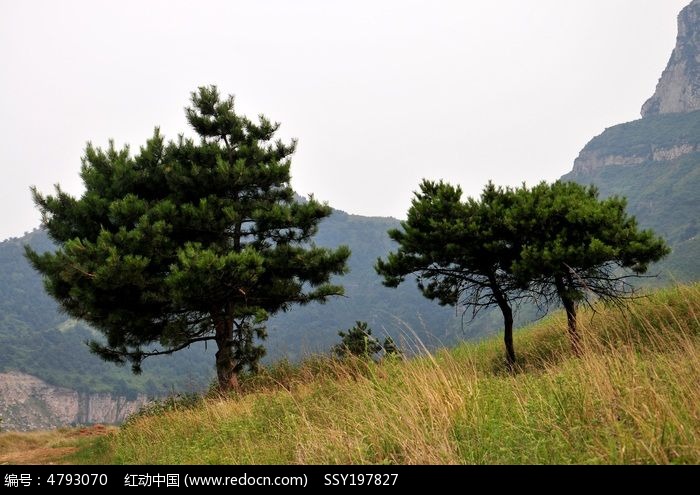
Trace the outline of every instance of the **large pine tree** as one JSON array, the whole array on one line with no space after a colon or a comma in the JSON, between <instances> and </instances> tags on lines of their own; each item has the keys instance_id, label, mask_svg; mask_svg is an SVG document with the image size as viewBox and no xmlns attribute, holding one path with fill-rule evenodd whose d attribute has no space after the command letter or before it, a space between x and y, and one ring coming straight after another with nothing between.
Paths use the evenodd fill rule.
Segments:
<instances>
[{"instance_id":1,"label":"large pine tree","mask_svg":"<svg viewBox=\"0 0 700 495\"><path fill-rule=\"evenodd\" d=\"M256 342L265 338L264 322L270 314L343 293L342 287L330 283L331 276L345 273L349 251L346 246L333 250L316 247L311 241L320 221L332 211L312 198L298 202L290 186L290 158L296 146L272 139L279 126L260 115L257 123L235 113L233 97L221 98L216 87L202 87L192 95L192 106L186 109L187 119L200 140L183 138L166 144L158 129L134 157L127 147L118 151L111 142L107 151L87 145L81 172L86 192L78 199L57 188L54 195L45 196L33 189L34 198L50 236L58 244L58 251L41 255L27 248L27 257L44 278L47 290L70 316L84 320L104 334L107 342L90 342L92 350L105 359L119 363L130 362L137 373L144 357L175 352L197 342L215 340L218 383L224 390L237 387L237 374L246 367L255 368L265 349Z\"/></svg>"}]
</instances>

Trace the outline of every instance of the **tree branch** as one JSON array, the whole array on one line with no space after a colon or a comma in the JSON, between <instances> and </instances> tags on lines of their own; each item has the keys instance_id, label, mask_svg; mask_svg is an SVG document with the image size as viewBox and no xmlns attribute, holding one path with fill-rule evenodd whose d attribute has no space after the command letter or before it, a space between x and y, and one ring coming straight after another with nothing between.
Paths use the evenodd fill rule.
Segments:
<instances>
[{"instance_id":1,"label":"tree branch","mask_svg":"<svg viewBox=\"0 0 700 495\"><path fill-rule=\"evenodd\" d=\"M200 337L191 339L184 343L179 346L165 350L159 351L153 351L141 353L140 355L142 359L148 357L158 355L168 355L188 347L192 344L197 342L215 340L215 336L207 336L205 337ZM131 352L127 354L132 354Z\"/></svg>"}]
</instances>

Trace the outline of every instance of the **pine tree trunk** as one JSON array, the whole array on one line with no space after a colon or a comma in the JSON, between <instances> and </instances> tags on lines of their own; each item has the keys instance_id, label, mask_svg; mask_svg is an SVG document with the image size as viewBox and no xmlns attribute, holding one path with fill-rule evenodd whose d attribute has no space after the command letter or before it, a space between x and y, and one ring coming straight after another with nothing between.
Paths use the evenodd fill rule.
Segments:
<instances>
[{"instance_id":1,"label":"pine tree trunk","mask_svg":"<svg viewBox=\"0 0 700 495\"><path fill-rule=\"evenodd\" d=\"M216 355L216 366L219 389L224 392L233 391L237 391L241 388L238 379L238 372L236 371L237 363L234 357L233 350L229 342L221 347L220 345Z\"/></svg>"},{"instance_id":2,"label":"pine tree trunk","mask_svg":"<svg viewBox=\"0 0 700 495\"><path fill-rule=\"evenodd\" d=\"M496 277L490 277L491 289L498 305L502 312L504 321L504 341L506 352L506 360L509 370L513 371L516 363L516 358L513 341L513 326L514 322L512 309L506 297L500 289L495 278Z\"/></svg>"},{"instance_id":3,"label":"pine tree trunk","mask_svg":"<svg viewBox=\"0 0 700 495\"><path fill-rule=\"evenodd\" d=\"M241 388L238 379L237 363L232 346L232 339L233 323L229 318L223 317L219 318L215 317L215 328L216 332L215 339L218 349L216 355L216 368L219 388L221 392L237 391Z\"/></svg>"},{"instance_id":4,"label":"pine tree trunk","mask_svg":"<svg viewBox=\"0 0 700 495\"><path fill-rule=\"evenodd\" d=\"M581 340L577 328L577 316L576 303L569 295L564 282L563 279L557 278L555 283L557 291L565 309L567 317L568 332L573 353L575 355L580 357L582 355Z\"/></svg>"},{"instance_id":5,"label":"pine tree trunk","mask_svg":"<svg viewBox=\"0 0 700 495\"><path fill-rule=\"evenodd\" d=\"M568 298L563 301L567 316L568 330L573 353L577 356L581 356L582 353L580 335L577 330L576 305L574 301Z\"/></svg>"},{"instance_id":6,"label":"pine tree trunk","mask_svg":"<svg viewBox=\"0 0 700 495\"><path fill-rule=\"evenodd\" d=\"M506 358L509 369L513 370L516 362L516 358L513 341L513 315L510 306L506 305L506 308L501 308L504 318L504 342L506 350Z\"/></svg>"}]
</instances>

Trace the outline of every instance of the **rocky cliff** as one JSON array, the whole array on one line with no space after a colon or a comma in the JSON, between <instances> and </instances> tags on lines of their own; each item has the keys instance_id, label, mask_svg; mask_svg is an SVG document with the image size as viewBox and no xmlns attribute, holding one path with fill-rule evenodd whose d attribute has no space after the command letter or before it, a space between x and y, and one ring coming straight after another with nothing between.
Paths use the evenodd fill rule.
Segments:
<instances>
[{"instance_id":1,"label":"rocky cliff","mask_svg":"<svg viewBox=\"0 0 700 495\"><path fill-rule=\"evenodd\" d=\"M45 429L74 424L119 423L146 403L146 399L143 395L131 400L124 397L116 397L109 394L87 394L64 388L52 386L34 376L17 372L0 373L0 417L2 417L2 428L8 430L28 431L38 429Z\"/></svg>"},{"instance_id":2,"label":"rocky cliff","mask_svg":"<svg viewBox=\"0 0 700 495\"><path fill-rule=\"evenodd\" d=\"M676 160L685 156L700 152L700 109L692 112L673 114L651 115L639 120L611 127L591 140L582 150L574 163L573 174L580 176L589 175L603 168L614 166L636 166L653 163L660 164Z\"/></svg>"},{"instance_id":3,"label":"rocky cliff","mask_svg":"<svg viewBox=\"0 0 700 495\"><path fill-rule=\"evenodd\" d=\"M680 12L678 19L678 32L677 41L667 66L659 81L654 94L642 107L641 113L643 118L651 115L686 112L700 109L700 0L694 0Z\"/></svg>"}]
</instances>

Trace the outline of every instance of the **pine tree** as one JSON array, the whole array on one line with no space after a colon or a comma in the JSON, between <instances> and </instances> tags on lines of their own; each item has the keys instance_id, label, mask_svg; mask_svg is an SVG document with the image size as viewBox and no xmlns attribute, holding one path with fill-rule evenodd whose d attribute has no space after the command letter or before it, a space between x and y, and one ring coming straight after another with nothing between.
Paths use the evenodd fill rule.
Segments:
<instances>
[{"instance_id":1,"label":"pine tree","mask_svg":"<svg viewBox=\"0 0 700 495\"><path fill-rule=\"evenodd\" d=\"M526 292L521 291L509 272L510 266L517 255L516 242L507 221L513 198L513 191L489 184L485 187L479 199L468 198L463 202L461 188L441 182L437 183L425 180L421 184L401 228L389 231L389 236L399 244L397 251L389 254L386 260L379 259L375 266L377 272L384 277L384 285L395 288L409 276L415 276L418 287L425 296L442 304L470 308L474 317L483 308L497 306L501 310L504 322L504 341L508 366L513 366L516 360L513 342L513 301L526 297Z\"/></svg>"},{"instance_id":2,"label":"pine tree","mask_svg":"<svg viewBox=\"0 0 700 495\"><path fill-rule=\"evenodd\" d=\"M384 352L384 358L401 358L403 355L403 353L391 336L385 338L383 343L381 347Z\"/></svg>"},{"instance_id":3,"label":"pine tree","mask_svg":"<svg viewBox=\"0 0 700 495\"><path fill-rule=\"evenodd\" d=\"M333 347L332 352L338 357L343 358L349 356L353 356L365 358L370 358L382 350L382 347L378 340L372 335L372 331L366 322L357 321L355 326L345 332L341 331L337 333L341 338L341 343Z\"/></svg>"},{"instance_id":4,"label":"pine tree","mask_svg":"<svg viewBox=\"0 0 700 495\"><path fill-rule=\"evenodd\" d=\"M577 328L577 305L594 297L606 303L619 304L636 293L630 280L647 272L650 263L658 261L670 252L666 242L649 230L640 230L635 219L626 213L626 199L617 197L600 200L595 186L585 187L575 183L558 181L552 184L543 182L531 189L525 187L515 190L515 199L509 215L509 226L512 230L512 238L517 240L520 253L511 266L511 271L521 285L549 302L558 299L566 311L571 344L575 353L580 353L580 338Z\"/></svg>"},{"instance_id":5,"label":"pine tree","mask_svg":"<svg viewBox=\"0 0 700 495\"><path fill-rule=\"evenodd\" d=\"M320 221L332 211L312 198L307 201L297 200L290 186L290 159L296 144L272 140L279 126L260 115L257 123L235 113L233 97L221 98L215 86L198 88L186 110L187 120L198 136L198 141L183 137L166 144L158 129L134 157L127 147L117 150L112 142L105 151L88 144L80 173L86 190L78 199L56 187L55 195L44 196L33 188L34 199L41 212L44 226L59 247L56 252L40 255L28 248L25 253L33 265L44 277L47 290L70 316L85 321L104 334L106 342L90 342L91 349L103 358L121 364L129 362L137 373L145 357L176 352L196 342L216 341L216 366L219 384L224 390L237 387L237 374L246 367L254 369L265 350L257 342L265 338L264 321L274 313L343 293L342 287L330 283L331 276L345 273L349 251L346 246L334 250L318 248L311 242Z\"/></svg>"},{"instance_id":6,"label":"pine tree","mask_svg":"<svg viewBox=\"0 0 700 495\"><path fill-rule=\"evenodd\" d=\"M625 199L615 197L599 201L597 189L572 183L542 183L533 188L502 189L488 183L479 199L461 200L461 188L424 180L400 229L389 231L390 237L399 244L398 250L376 264L376 271L383 276L385 285L395 287L410 275L415 275L419 288L426 297L438 300L441 304L471 307L474 315L482 308L498 305L503 315L507 364L515 364L512 302L523 300L537 301L542 307L559 300L566 310L570 337L575 352L580 352L580 340L576 325L577 304L594 297L608 303L620 303L636 292L629 280L646 272L650 264L664 257L669 251L665 242L651 231L639 229L634 218L627 216Z\"/></svg>"}]
</instances>

